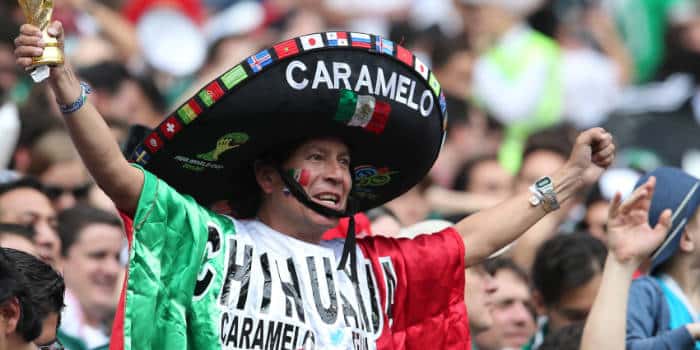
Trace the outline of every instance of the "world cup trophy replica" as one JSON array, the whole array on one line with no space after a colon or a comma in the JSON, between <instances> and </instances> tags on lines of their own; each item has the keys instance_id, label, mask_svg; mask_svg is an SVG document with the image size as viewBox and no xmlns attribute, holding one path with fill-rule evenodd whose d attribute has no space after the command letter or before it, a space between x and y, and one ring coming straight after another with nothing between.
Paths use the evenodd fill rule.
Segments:
<instances>
[{"instance_id":1,"label":"world cup trophy replica","mask_svg":"<svg viewBox=\"0 0 700 350\"><path fill-rule=\"evenodd\" d=\"M32 79L37 83L42 81L48 77L50 73L49 66L61 65L64 61L63 49L56 38L49 36L47 31L51 20L53 9L53 0L18 0L19 4L23 11L27 23L37 26L42 32L45 47L42 55L34 58L30 67Z\"/></svg>"}]
</instances>

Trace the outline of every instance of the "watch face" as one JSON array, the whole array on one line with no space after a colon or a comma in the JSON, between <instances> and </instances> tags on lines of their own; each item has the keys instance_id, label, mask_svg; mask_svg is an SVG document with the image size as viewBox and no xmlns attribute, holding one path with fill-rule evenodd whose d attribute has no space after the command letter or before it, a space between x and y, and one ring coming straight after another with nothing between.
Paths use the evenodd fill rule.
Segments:
<instances>
[{"instance_id":1,"label":"watch face","mask_svg":"<svg viewBox=\"0 0 700 350\"><path fill-rule=\"evenodd\" d=\"M547 186L551 184L551 179L548 177L544 177L540 179L535 183L536 187L541 188Z\"/></svg>"}]
</instances>

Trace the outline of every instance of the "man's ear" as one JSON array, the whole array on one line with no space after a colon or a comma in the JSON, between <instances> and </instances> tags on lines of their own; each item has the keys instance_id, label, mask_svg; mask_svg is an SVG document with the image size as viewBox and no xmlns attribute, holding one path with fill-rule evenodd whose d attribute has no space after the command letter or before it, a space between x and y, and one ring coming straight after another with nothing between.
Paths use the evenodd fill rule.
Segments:
<instances>
[{"instance_id":1,"label":"man's ear","mask_svg":"<svg viewBox=\"0 0 700 350\"><path fill-rule=\"evenodd\" d=\"M261 189L262 189L263 193L268 194L274 192L277 188L280 180L276 170L272 166L265 164L261 162L256 162L254 168L256 180Z\"/></svg>"},{"instance_id":2,"label":"man's ear","mask_svg":"<svg viewBox=\"0 0 700 350\"><path fill-rule=\"evenodd\" d=\"M699 242L694 242L693 238L692 237L688 231L687 227L685 227L682 232L679 244L679 247L682 251L687 252L693 252L695 248L695 244Z\"/></svg>"},{"instance_id":3,"label":"man's ear","mask_svg":"<svg viewBox=\"0 0 700 350\"><path fill-rule=\"evenodd\" d=\"M8 335L15 332L20 318L21 314L19 303L17 298L13 298L0 306L0 332L5 335Z\"/></svg>"},{"instance_id":4,"label":"man's ear","mask_svg":"<svg viewBox=\"0 0 700 350\"><path fill-rule=\"evenodd\" d=\"M532 299L535 310L538 315L543 316L547 314L547 308L544 303L541 293L537 290L536 289L532 291Z\"/></svg>"}]
</instances>

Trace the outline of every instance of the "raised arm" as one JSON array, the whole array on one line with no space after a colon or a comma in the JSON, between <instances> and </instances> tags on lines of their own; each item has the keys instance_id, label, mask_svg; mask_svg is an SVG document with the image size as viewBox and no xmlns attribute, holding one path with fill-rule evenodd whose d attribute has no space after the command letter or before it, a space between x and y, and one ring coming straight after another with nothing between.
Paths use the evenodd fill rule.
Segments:
<instances>
[{"instance_id":1,"label":"raised arm","mask_svg":"<svg viewBox=\"0 0 700 350\"><path fill-rule=\"evenodd\" d=\"M467 266L474 265L516 239L543 217L546 213L541 206L533 207L529 202L530 192L522 192L496 206L479 212L464 219L454 226L462 237L465 244L465 262ZM614 158L615 147L611 135L602 128L593 128L579 134L567 163L551 177L558 201L562 203L571 197L586 184L594 183L604 169L610 165Z\"/></svg>"},{"instance_id":2,"label":"raised arm","mask_svg":"<svg viewBox=\"0 0 700 350\"><path fill-rule=\"evenodd\" d=\"M627 314L628 296L633 274L641 264L662 242L671 224L671 211L667 209L661 215L656 226L652 229L648 223L648 213L655 186L655 178L651 176L645 184L637 188L625 202L621 204L620 193L616 194L611 204L608 217L608 254L603 273L600 288L587 319L582 337L581 350L608 349L625 349L626 320Z\"/></svg>"},{"instance_id":3,"label":"raised arm","mask_svg":"<svg viewBox=\"0 0 700 350\"><path fill-rule=\"evenodd\" d=\"M138 169L131 167L122 154L107 125L100 114L90 102L86 101L82 107L73 113L64 115L64 120L73 141L84 163L97 183L114 202L119 209L130 214L134 213L144 181L144 175ZM48 81L60 105L70 105L81 97L81 86L69 63L51 68L51 75ZM41 40L41 33L36 26L25 24L20 27L20 34L15 40L17 64L24 68L29 67L33 57L41 55L43 51L43 44ZM48 29L49 34L58 38L60 44L63 45L63 30L60 22L53 22Z\"/></svg>"}]
</instances>

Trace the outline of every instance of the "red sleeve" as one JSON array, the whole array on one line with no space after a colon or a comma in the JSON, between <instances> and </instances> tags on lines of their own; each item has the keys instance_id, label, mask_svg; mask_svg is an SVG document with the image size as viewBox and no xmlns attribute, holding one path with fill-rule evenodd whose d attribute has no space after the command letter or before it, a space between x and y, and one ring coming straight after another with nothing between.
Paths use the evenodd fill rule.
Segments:
<instances>
[{"instance_id":1,"label":"red sleeve","mask_svg":"<svg viewBox=\"0 0 700 350\"><path fill-rule=\"evenodd\" d=\"M378 349L465 349L469 344L469 337L466 307L464 303L465 271L464 257L465 249L461 236L452 227L437 233L417 236L413 239L396 239L378 236L369 237L358 241L364 256L371 261L376 278L385 315L384 330L378 341Z\"/></svg>"}]
</instances>

